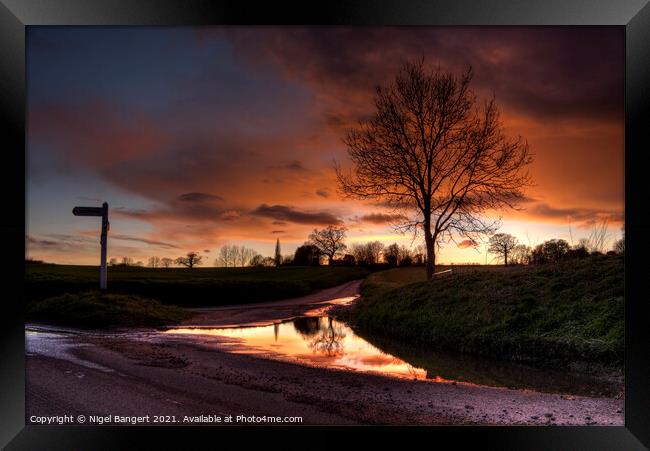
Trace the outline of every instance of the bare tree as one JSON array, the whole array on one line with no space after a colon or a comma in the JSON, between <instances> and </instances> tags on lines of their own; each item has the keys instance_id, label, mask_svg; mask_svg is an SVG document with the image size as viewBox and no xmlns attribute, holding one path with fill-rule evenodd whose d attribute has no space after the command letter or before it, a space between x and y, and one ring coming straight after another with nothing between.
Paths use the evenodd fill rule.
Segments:
<instances>
[{"instance_id":1,"label":"bare tree","mask_svg":"<svg viewBox=\"0 0 650 451\"><path fill-rule=\"evenodd\" d=\"M161 261L160 257L154 256L153 256L148 259L148 266L152 268L157 268L161 266Z\"/></svg>"},{"instance_id":2,"label":"bare tree","mask_svg":"<svg viewBox=\"0 0 650 451\"><path fill-rule=\"evenodd\" d=\"M440 70L426 71L423 59L405 65L390 85L377 88L375 99L375 115L367 120L362 120L356 129L349 130L344 140L354 169L345 172L337 163L336 168L340 191L347 197L378 200L411 218L394 226L401 231L423 232L427 251L427 276L430 280L435 272L436 252L440 243L455 237L477 239L478 235L495 231L499 221L489 222L480 216L485 211L513 207L524 197L523 189L531 183L526 167L533 161L527 144L522 138L513 139L505 136L494 99L488 101L481 107L477 106L477 98L470 88L472 73L471 67L458 77Z\"/></svg>"},{"instance_id":3,"label":"bare tree","mask_svg":"<svg viewBox=\"0 0 650 451\"><path fill-rule=\"evenodd\" d=\"M421 244L418 244L414 249L413 256L413 260L415 264L420 265L424 263L425 262L425 258L426 250L425 246Z\"/></svg>"},{"instance_id":4,"label":"bare tree","mask_svg":"<svg viewBox=\"0 0 650 451\"><path fill-rule=\"evenodd\" d=\"M366 243L366 247L368 255L370 259L370 263L378 263L381 261L385 245L379 241L373 241Z\"/></svg>"},{"instance_id":5,"label":"bare tree","mask_svg":"<svg viewBox=\"0 0 650 451\"><path fill-rule=\"evenodd\" d=\"M132 258L130 257L122 257L121 261L121 265L126 266L133 266L134 264L134 262Z\"/></svg>"},{"instance_id":6,"label":"bare tree","mask_svg":"<svg viewBox=\"0 0 650 451\"><path fill-rule=\"evenodd\" d=\"M343 251L347 248L343 242L346 236L346 227L331 226L331 225L321 230L315 229L309 236L309 241L319 248L323 255L327 255L329 264L332 265L335 256Z\"/></svg>"},{"instance_id":7,"label":"bare tree","mask_svg":"<svg viewBox=\"0 0 650 451\"><path fill-rule=\"evenodd\" d=\"M256 250L242 246L232 245L226 244L219 249L219 254L214 262L216 266L227 267L233 267L237 266L244 267L249 265L256 266L252 264L252 260L257 254Z\"/></svg>"},{"instance_id":8,"label":"bare tree","mask_svg":"<svg viewBox=\"0 0 650 451\"><path fill-rule=\"evenodd\" d=\"M237 258L237 264L242 267L248 266L251 260L258 252L253 249L242 246L238 249Z\"/></svg>"},{"instance_id":9,"label":"bare tree","mask_svg":"<svg viewBox=\"0 0 650 451\"><path fill-rule=\"evenodd\" d=\"M161 260L161 266L165 268L168 268L173 264L174 260L168 257L163 257Z\"/></svg>"},{"instance_id":10,"label":"bare tree","mask_svg":"<svg viewBox=\"0 0 650 451\"><path fill-rule=\"evenodd\" d=\"M229 267L233 267L236 265L237 257L239 250L237 246L231 245L226 244L219 249L219 255L215 262L217 266Z\"/></svg>"},{"instance_id":11,"label":"bare tree","mask_svg":"<svg viewBox=\"0 0 650 451\"><path fill-rule=\"evenodd\" d=\"M192 251L187 253L185 257L178 257L175 261L176 264L187 267L191 269L195 266L200 265L202 262L203 257L196 252Z\"/></svg>"},{"instance_id":12,"label":"bare tree","mask_svg":"<svg viewBox=\"0 0 650 451\"><path fill-rule=\"evenodd\" d=\"M518 242L516 238L509 234L503 233L498 233L490 237L489 242L488 252L495 254L500 258L504 260L504 265L507 266L508 264L508 258L509 254L511 254Z\"/></svg>"},{"instance_id":13,"label":"bare tree","mask_svg":"<svg viewBox=\"0 0 650 451\"><path fill-rule=\"evenodd\" d=\"M397 243L393 243L385 248L383 255L384 261L391 266L396 266L404 264L409 264L413 261L413 257L410 250L403 245L398 245Z\"/></svg>"},{"instance_id":14,"label":"bare tree","mask_svg":"<svg viewBox=\"0 0 650 451\"><path fill-rule=\"evenodd\" d=\"M526 265L530 263L531 255L531 251L532 251L530 247L524 244L517 244L512 250L510 256L510 260L512 264L522 265Z\"/></svg>"},{"instance_id":15,"label":"bare tree","mask_svg":"<svg viewBox=\"0 0 650 451\"><path fill-rule=\"evenodd\" d=\"M251 259L249 263L250 266L254 266L256 267L263 266L264 257L260 254L255 254Z\"/></svg>"},{"instance_id":16,"label":"bare tree","mask_svg":"<svg viewBox=\"0 0 650 451\"><path fill-rule=\"evenodd\" d=\"M115 257L111 258L110 259L108 263L109 266L115 266L119 263L118 262L117 258L113 258Z\"/></svg>"},{"instance_id":17,"label":"bare tree","mask_svg":"<svg viewBox=\"0 0 650 451\"><path fill-rule=\"evenodd\" d=\"M269 267L274 267L275 265L275 259L271 257L264 257L262 261L262 266Z\"/></svg>"},{"instance_id":18,"label":"bare tree","mask_svg":"<svg viewBox=\"0 0 650 451\"><path fill-rule=\"evenodd\" d=\"M374 241L361 244L354 244L352 247L352 254L355 258L355 261L359 264L363 264L370 265L378 263L381 259L384 246L380 241Z\"/></svg>"}]
</instances>

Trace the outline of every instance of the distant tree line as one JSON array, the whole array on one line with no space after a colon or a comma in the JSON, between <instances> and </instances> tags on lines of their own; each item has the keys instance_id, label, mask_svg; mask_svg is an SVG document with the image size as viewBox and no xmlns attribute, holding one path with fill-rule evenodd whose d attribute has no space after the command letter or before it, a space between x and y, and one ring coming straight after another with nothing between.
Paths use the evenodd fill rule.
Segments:
<instances>
[{"instance_id":1,"label":"distant tree line","mask_svg":"<svg viewBox=\"0 0 650 451\"><path fill-rule=\"evenodd\" d=\"M418 245L412 249L394 243L387 246L378 240L346 246L345 242L347 231L344 226L329 226L323 229L315 229L309 234L309 239L296 249L293 255L282 255L280 242L277 238L273 257L261 255L254 249L243 246L227 244L219 248L217 258L213 261L216 267L277 267L289 265L300 266L318 266L325 263L334 266L374 266L397 267L426 264L427 251L425 245ZM554 263L565 260L581 258L605 253L605 245L607 241L607 222L603 221L593 226L588 237L579 240L577 244L571 246L565 239L551 239L533 247L519 243L516 237L506 233L496 233L489 238L487 252L494 255L505 265L520 265ZM183 256L175 258L153 256L148 259L147 267L155 268L169 268L174 265L189 268L203 264L205 257L192 250ZM141 261L134 262L129 256L119 259L112 257L108 263L112 266L145 266ZM625 253L625 236L614 242L613 247L607 254L621 255Z\"/></svg>"},{"instance_id":2,"label":"distant tree line","mask_svg":"<svg viewBox=\"0 0 650 451\"><path fill-rule=\"evenodd\" d=\"M506 266L511 265L540 264L555 263L566 260L585 258L591 255L602 255L606 252L607 255L623 255L625 251L625 237L615 241L610 251L605 251L605 247L607 240L607 221L602 221L593 227L588 237L580 239L576 245L570 245L565 239L551 239L532 247L523 244L519 244L517 239L510 234L500 233L492 235L489 240L488 252L496 255Z\"/></svg>"}]
</instances>

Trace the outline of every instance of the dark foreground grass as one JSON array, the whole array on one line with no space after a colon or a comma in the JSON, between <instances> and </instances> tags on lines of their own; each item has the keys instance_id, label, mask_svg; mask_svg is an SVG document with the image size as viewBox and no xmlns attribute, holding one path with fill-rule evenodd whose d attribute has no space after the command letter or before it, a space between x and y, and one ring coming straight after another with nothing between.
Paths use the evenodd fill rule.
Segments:
<instances>
[{"instance_id":1,"label":"dark foreground grass","mask_svg":"<svg viewBox=\"0 0 650 451\"><path fill-rule=\"evenodd\" d=\"M167 305L163 305L157 301L132 295L128 295L101 293L95 291L74 294L66 294L30 303L27 308L27 321L87 328L105 328L115 326L147 326L151 327L175 324L190 316L189 312L179 307Z\"/></svg>"},{"instance_id":2,"label":"dark foreground grass","mask_svg":"<svg viewBox=\"0 0 650 451\"><path fill-rule=\"evenodd\" d=\"M365 277L369 272L363 268L349 267L291 267L269 268L180 268L158 269L135 267L108 267L108 289L109 293L135 295L185 307L200 306L214 306L239 303L262 302L306 295L314 291ZM79 293L98 288L99 267L43 264L27 264L26 269L26 291L28 302L37 301L67 293Z\"/></svg>"},{"instance_id":3,"label":"dark foreground grass","mask_svg":"<svg viewBox=\"0 0 650 451\"><path fill-rule=\"evenodd\" d=\"M428 282L408 283L417 277L418 268L397 269L371 275L362 286L362 298L348 315L352 325L362 331L394 337L411 344L544 365L569 365L576 362L591 362L622 368L624 343L624 294L623 258L616 256L602 256L552 265L505 268L501 271L476 269Z\"/></svg>"}]
</instances>

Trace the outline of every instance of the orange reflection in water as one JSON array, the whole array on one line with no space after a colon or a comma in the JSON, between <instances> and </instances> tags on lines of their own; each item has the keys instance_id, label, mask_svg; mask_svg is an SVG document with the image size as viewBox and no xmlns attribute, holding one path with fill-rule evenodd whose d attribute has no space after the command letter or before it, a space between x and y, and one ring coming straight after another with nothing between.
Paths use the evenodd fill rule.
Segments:
<instances>
[{"instance_id":1,"label":"orange reflection in water","mask_svg":"<svg viewBox=\"0 0 650 451\"><path fill-rule=\"evenodd\" d=\"M304 363L322 366L349 369L357 371L372 372L401 377L426 379L426 371L420 368L416 368L400 359L383 352L357 335L345 324L327 317L302 317L289 321L266 326L225 328L181 328L167 330L166 334L177 334L194 335L202 337L223 337L229 340L219 341L229 347L232 352L255 353L269 353L298 360Z\"/></svg>"}]
</instances>

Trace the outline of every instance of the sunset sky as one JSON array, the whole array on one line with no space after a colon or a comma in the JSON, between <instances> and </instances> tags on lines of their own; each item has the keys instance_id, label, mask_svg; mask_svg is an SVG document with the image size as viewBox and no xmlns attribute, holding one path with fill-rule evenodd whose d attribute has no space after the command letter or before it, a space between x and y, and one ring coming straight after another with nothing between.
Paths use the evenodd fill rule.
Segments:
<instances>
[{"instance_id":1,"label":"sunset sky","mask_svg":"<svg viewBox=\"0 0 650 451\"><path fill-rule=\"evenodd\" d=\"M624 206L624 64L623 27L334 28L255 27L158 28L98 27L27 27L27 257L58 263L97 264L99 259L99 218L75 217L70 212L75 205L99 206L104 200L110 204L109 257L128 257L145 262L149 256L177 257L191 250L202 252L212 266L218 248L225 243L245 245L271 256L278 237L285 255L304 242L310 231L333 223L348 226L348 244L372 240L411 245L412 236L396 234L387 223L391 213L369 202L343 200L337 193L332 161L346 162L344 131L372 113L374 87L390 80L406 60L424 56L426 63L459 73L469 63L475 71L473 86L480 98L495 95L507 133L527 138L535 159L530 171L536 183L520 211L489 212L490 217L503 218L501 230L532 246L552 237L575 242L589 233L590 226L604 217L610 220L610 242L621 237ZM448 243L442 249L438 262L485 262L484 245L475 250Z\"/></svg>"}]
</instances>

